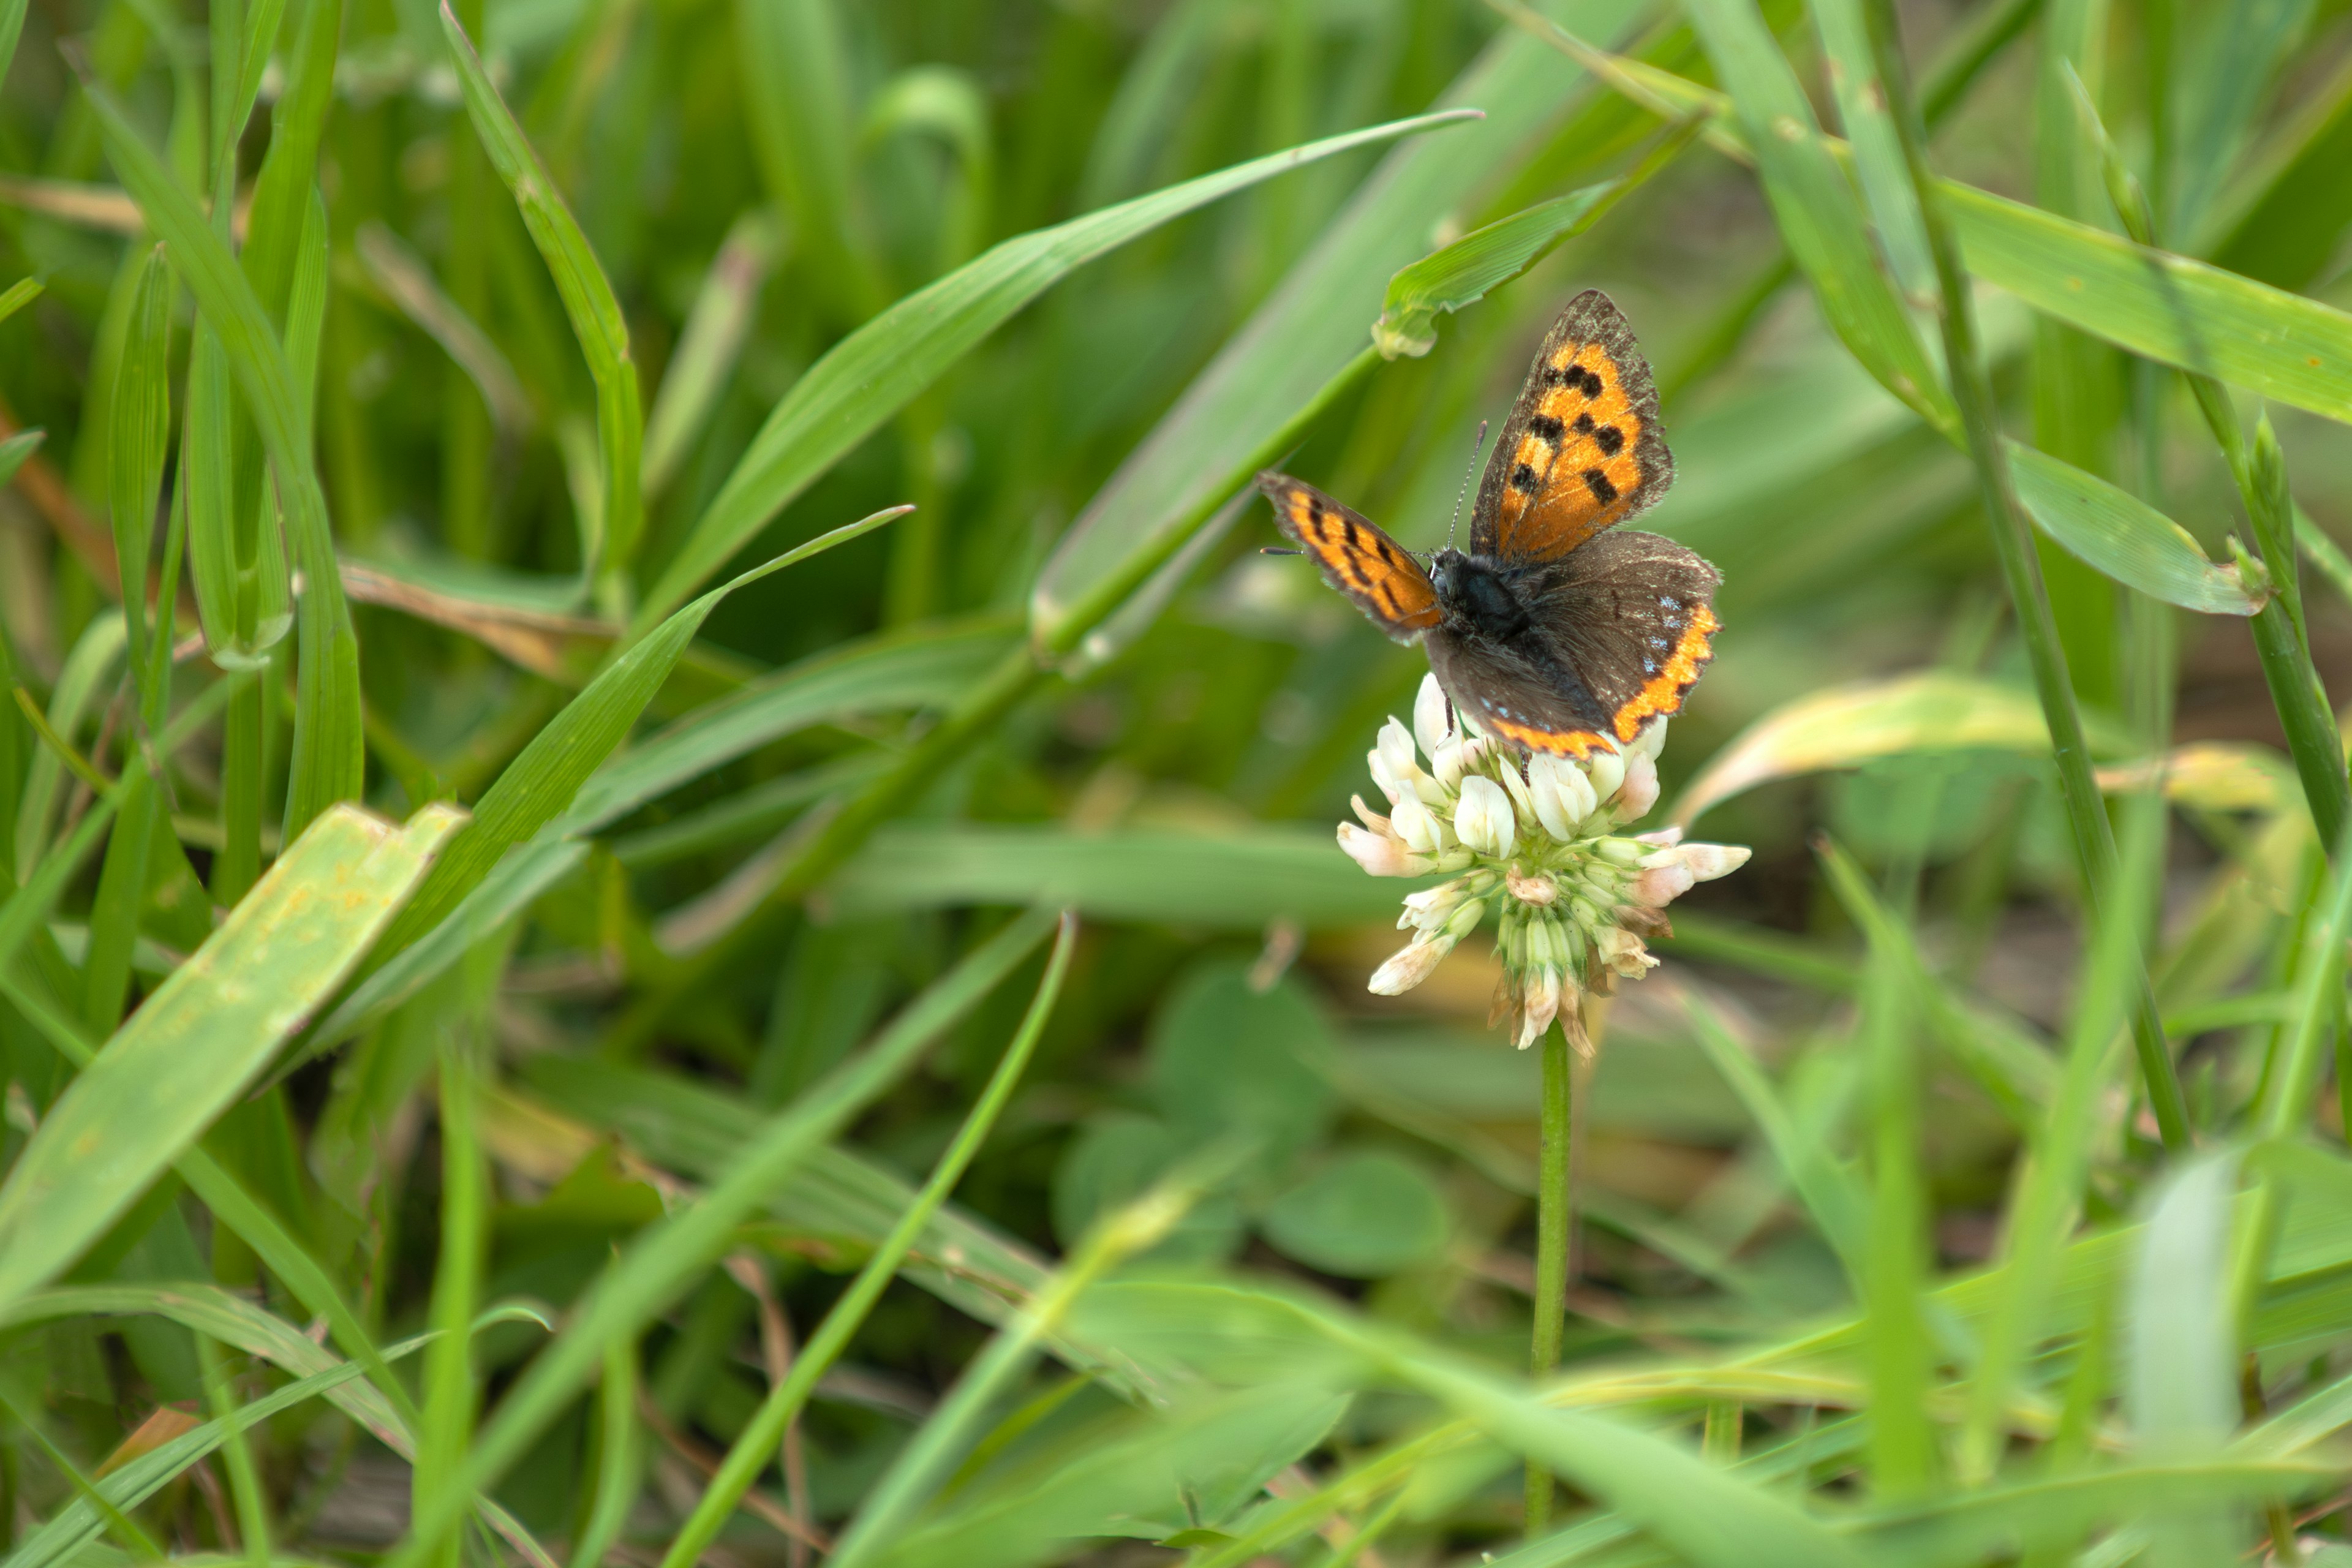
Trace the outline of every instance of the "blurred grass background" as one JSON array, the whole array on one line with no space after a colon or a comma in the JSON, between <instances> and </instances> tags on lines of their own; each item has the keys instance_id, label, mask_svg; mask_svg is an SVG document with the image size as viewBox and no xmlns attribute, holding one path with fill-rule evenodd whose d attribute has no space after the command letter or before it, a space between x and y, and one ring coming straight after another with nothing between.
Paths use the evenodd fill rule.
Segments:
<instances>
[{"instance_id":1,"label":"blurred grass background","mask_svg":"<svg viewBox=\"0 0 2352 1568\"><path fill-rule=\"evenodd\" d=\"M2352 27L2337 0L1926 0L1896 8L1935 170L1981 193L1921 209L1853 0L1566 0L1533 13L1447 0L18 0L0 12L0 627L15 702L1 711L0 1537L10 1561L490 1562L1422 1563L2328 1561L2343 1544L2352 1277L2341 887L2321 846L2345 778L2327 701L2352 676ZM1407 711L1423 668L1288 561L1239 483L1276 458L1422 548L1440 542L1479 420L1500 417L1559 304L1587 286L1616 298L1656 368L1681 482L1649 521L1722 568L1717 660L1666 742L1661 814L1757 858L1678 905L1664 968L1608 1003L1580 1094L1567 1366L1542 1397L1520 1376L1532 1316L1537 1064L1484 1029L1495 965L1475 938L1409 997L1368 996L1397 906L1329 845L1381 720ZM1395 360L1367 349L1391 274L1505 216L1617 179L1596 219ZM1949 221L1974 273L1975 356L2008 431L2087 488L2007 510L1953 408L1929 240ZM2121 847L2089 879L2048 736L2078 713ZM2145 991L2187 1121L2167 1124L2122 1026ZM1519 1456L1563 1478L1559 1529L1523 1544ZM1418 123L1191 187L1299 144L1460 106L1485 118ZM2038 600L2004 579L2000 528L2031 512ZM2055 699L2031 634L2043 602L2065 669Z\"/></svg>"}]
</instances>

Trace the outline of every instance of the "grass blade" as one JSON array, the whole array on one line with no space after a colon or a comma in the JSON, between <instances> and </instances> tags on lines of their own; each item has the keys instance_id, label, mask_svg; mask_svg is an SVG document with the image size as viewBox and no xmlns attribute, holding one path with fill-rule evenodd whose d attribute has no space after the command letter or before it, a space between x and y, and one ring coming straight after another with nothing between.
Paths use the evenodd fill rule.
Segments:
<instances>
[{"instance_id":1,"label":"grass blade","mask_svg":"<svg viewBox=\"0 0 2352 1568\"><path fill-rule=\"evenodd\" d=\"M773 1385L666 1552L661 1568L692 1568L763 1468L820 1378L838 1360L916 1242L978 1152L1018 1083L1061 992L1079 928L1074 916L1065 913L1049 963L1027 1014L990 1080L920 1193L904 1208L887 1237L877 1246L847 1291L835 1303L783 1381Z\"/></svg>"},{"instance_id":2,"label":"grass blade","mask_svg":"<svg viewBox=\"0 0 2352 1568\"><path fill-rule=\"evenodd\" d=\"M270 318L220 234L141 136L108 89L86 79L84 88L112 161L150 228L163 238L181 276L187 281L243 392L277 476L278 498L309 586L299 602L300 661L285 829L290 839L327 805L360 795L364 773L357 643L336 566L324 500L311 452L308 398L299 387Z\"/></svg>"},{"instance_id":3,"label":"grass blade","mask_svg":"<svg viewBox=\"0 0 2352 1568\"><path fill-rule=\"evenodd\" d=\"M0 1188L0 1303L45 1284L95 1239L259 1072L280 1044L334 988L421 878L431 856L461 819L447 807L428 807L402 830L354 810L337 811L290 849L200 952L175 972L55 1105Z\"/></svg>"},{"instance_id":4,"label":"grass blade","mask_svg":"<svg viewBox=\"0 0 2352 1568\"><path fill-rule=\"evenodd\" d=\"M1751 0L1695 0L1689 14L1743 125L1783 237L1796 261L1811 279L1831 326L1874 377L1931 425L1948 434L1959 429L1959 416L1892 287L1877 266L1853 188L1822 141L1801 87Z\"/></svg>"},{"instance_id":5,"label":"grass blade","mask_svg":"<svg viewBox=\"0 0 2352 1568\"><path fill-rule=\"evenodd\" d=\"M2125 1403L2142 1452L2153 1460L2191 1464L2216 1457L2237 1425L2236 1351L2226 1264L2237 1161L2227 1154L2204 1157L2179 1172L2159 1192L2144 1228L2127 1302ZM2159 1564L2205 1564L2237 1555L2229 1509L2191 1498L2171 1505L2157 1499L2144 1518L2151 1541L2150 1560Z\"/></svg>"},{"instance_id":6,"label":"grass blade","mask_svg":"<svg viewBox=\"0 0 2352 1568\"><path fill-rule=\"evenodd\" d=\"M748 212L730 227L696 297L654 399L645 435L643 485L648 498L661 494L711 415L751 332L761 290L775 263L779 245L771 222L761 215Z\"/></svg>"},{"instance_id":7,"label":"grass blade","mask_svg":"<svg viewBox=\"0 0 2352 1568\"><path fill-rule=\"evenodd\" d=\"M145 595L152 537L170 437L171 317L176 285L161 247L156 247L142 265L114 386L109 434L109 501L126 625L128 657L144 707L152 713Z\"/></svg>"},{"instance_id":8,"label":"grass blade","mask_svg":"<svg viewBox=\"0 0 2352 1568\"><path fill-rule=\"evenodd\" d=\"M833 531L702 595L621 655L532 739L476 805L473 823L452 843L414 900L386 934L381 950L388 958L431 930L476 887L509 847L532 837L572 803L582 785L624 740L711 611L735 590L883 525L906 509L890 509Z\"/></svg>"},{"instance_id":9,"label":"grass blade","mask_svg":"<svg viewBox=\"0 0 2352 1568\"><path fill-rule=\"evenodd\" d=\"M1001 982L1045 938L1054 917L1038 913L1015 921L971 954L900 1013L866 1052L844 1063L789 1108L772 1117L703 1197L644 1232L583 1296L563 1332L530 1363L491 1415L460 1468L414 1516L412 1540L389 1560L393 1568L417 1568L437 1551L458 1521L461 1499L495 1483L585 1385L613 1342L633 1338L724 1249L734 1228L821 1145L914 1066L921 1052Z\"/></svg>"},{"instance_id":10,"label":"grass blade","mask_svg":"<svg viewBox=\"0 0 2352 1568\"><path fill-rule=\"evenodd\" d=\"M625 317L604 270L559 189L491 82L454 11L443 1L440 19L471 120L492 165L511 192L528 230L550 270L596 389L598 444L603 473L603 555L592 567L606 604L617 606L620 585L643 534L643 499L639 470L644 431L640 393Z\"/></svg>"},{"instance_id":11,"label":"grass blade","mask_svg":"<svg viewBox=\"0 0 2352 1568\"><path fill-rule=\"evenodd\" d=\"M1310 163L1355 148L1456 123L1475 111L1454 110L1371 127L1262 158L1004 242L964 267L897 303L845 337L803 375L775 408L724 486L695 524L637 613L640 628L681 602L807 486L1009 318L1075 268L1201 205Z\"/></svg>"},{"instance_id":12,"label":"grass blade","mask_svg":"<svg viewBox=\"0 0 2352 1568\"><path fill-rule=\"evenodd\" d=\"M1872 0L1873 45L1933 249L1941 293L1940 313L1948 367L2010 597L2025 644L2050 736L2083 885L2095 906L2113 894L2116 874L2112 829L2091 767L2089 748L2028 523L2005 456L1990 378L1979 358L1972 303L1954 229L1943 205L1951 187L1938 184L1930 171L1891 11L1885 0ZM2143 966L2132 1023L2144 1081L2168 1149L2185 1149L2189 1138L2186 1104L2162 1032L2157 1005Z\"/></svg>"},{"instance_id":13,"label":"grass blade","mask_svg":"<svg viewBox=\"0 0 2352 1568\"><path fill-rule=\"evenodd\" d=\"M837 1568L857 1568L877 1560L908 1527L968 1448L982 1420L1027 1363L1041 1340L1055 1331L1084 1292L1118 1264L1161 1241L1200 1196L1199 1176L1181 1171L1097 1226L1013 1322L997 1335L964 1372L939 1410L925 1423L864 1500L828 1561Z\"/></svg>"}]
</instances>

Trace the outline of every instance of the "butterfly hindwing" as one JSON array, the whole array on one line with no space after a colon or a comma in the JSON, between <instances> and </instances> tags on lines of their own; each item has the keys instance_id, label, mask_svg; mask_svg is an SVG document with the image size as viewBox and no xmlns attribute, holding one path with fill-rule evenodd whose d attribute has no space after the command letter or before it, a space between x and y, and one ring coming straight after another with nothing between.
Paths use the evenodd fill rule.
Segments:
<instances>
[{"instance_id":1,"label":"butterfly hindwing","mask_svg":"<svg viewBox=\"0 0 2352 1568\"><path fill-rule=\"evenodd\" d=\"M1391 638L1409 642L1440 621L1441 612L1435 589L1423 566L1372 522L1301 481L1271 470L1259 474L1256 485L1271 500L1279 529L1316 562L1326 582L1349 597Z\"/></svg>"},{"instance_id":2,"label":"butterfly hindwing","mask_svg":"<svg viewBox=\"0 0 2352 1568\"><path fill-rule=\"evenodd\" d=\"M1521 649L1481 637L1442 628L1429 635L1425 646L1439 685L1480 731L1520 750L1578 758L1614 748L1607 713L1579 682L1549 663L1529 659Z\"/></svg>"},{"instance_id":3,"label":"butterfly hindwing","mask_svg":"<svg viewBox=\"0 0 2352 1568\"><path fill-rule=\"evenodd\" d=\"M1594 700L1613 741L1631 742L1651 720L1675 713L1712 657L1711 637L1721 628L1711 604L1721 577L1715 568L1688 548L1656 535L1628 530L1601 536L1545 570L1542 582L1530 595L1529 612L1548 642Z\"/></svg>"},{"instance_id":4,"label":"butterfly hindwing","mask_svg":"<svg viewBox=\"0 0 2352 1568\"><path fill-rule=\"evenodd\" d=\"M1570 301L1543 342L1483 476L1472 521L1472 552L1516 564L1557 560L1594 535L1648 509L1672 482L1675 468L1658 422L1658 400L1652 378L1627 321L1605 294L1589 289Z\"/></svg>"}]
</instances>

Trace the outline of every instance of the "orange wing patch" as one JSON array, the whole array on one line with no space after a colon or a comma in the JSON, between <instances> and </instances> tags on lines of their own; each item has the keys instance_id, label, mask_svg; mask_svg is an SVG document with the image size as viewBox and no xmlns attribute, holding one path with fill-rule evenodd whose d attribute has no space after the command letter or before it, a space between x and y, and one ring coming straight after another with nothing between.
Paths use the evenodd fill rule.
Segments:
<instances>
[{"instance_id":1,"label":"orange wing patch","mask_svg":"<svg viewBox=\"0 0 2352 1568\"><path fill-rule=\"evenodd\" d=\"M1391 637L1404 642L1439 623L1442 614L1434 586L1421 564L1374 524L1300 480L1269 470L1257 476L1256 485L1272 501L1278 528L1315 561L1327 583L1347 595Z\"/></svg>"},{"instance_id":2,"label":"orange wing patch","mask_svg":"<svg viewBox=\"0 0 2352 1568\"><path fill-rule=\"evenodd\" d=\"M1473 551L1515 562L1556 560L1605 530L1649 508L1673 480L1673 463L1657 421L1657 393L1628 322L1603 293L1590 289L1570 301L1545 338L1481 485L1473 527Z\"/></svg>"},{"instance_id":3,"label":"orange wing patch","mask_svg":"<svg viewBox=\"0 0 2352 1568\"><path fill-rule=\"evenodd\" d=\"M1629 515L1643 484L1636 449L1649 425L1629 404L1618 365L1601 344L1563 344L1539 372L1546 384L1521 432L1501 494L1497 518L1498 552L1506 556L1555 558Z\"/></svg>"},{"instance_id":4,"label":"orange wing patch","mask_svg":"<svg viewBox=\"0 0 2352 1568\"><path fill-rule=\"evenodd\" d=\"M1670 715L1679 710L1685 693L1696 683L1712 656L1711 637L1721 626L1708 605L1700 604L1660 671L1612 716L1612 724L1620 742L1631 742L1651 718Z\"/></svg>"},{"instance_id":5,"label":"orange wing patch","mask_svg":"<svg viewBox=\"0 0 2352 1568\"><path fill-rule=\"evenodd\" d=\"M1549 731L1538 726L1504 720L1484 711L1478 717L1479 726L1489 733L1528 750L1585 760L1595 751L1616 751L1615 742L1588 730Z\"/></svg>"}]
</instances>

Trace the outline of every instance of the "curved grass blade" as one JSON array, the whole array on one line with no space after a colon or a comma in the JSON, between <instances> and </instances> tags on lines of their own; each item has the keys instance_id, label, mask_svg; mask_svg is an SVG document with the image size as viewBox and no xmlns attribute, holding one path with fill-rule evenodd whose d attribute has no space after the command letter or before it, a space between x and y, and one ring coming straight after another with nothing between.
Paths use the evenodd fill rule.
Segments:
<instances>
[{"instance_id":1,"label":"curved grass blade","mask_svg":"<svg viewBox=\"0 0 2352 1568\"><path fill-rule=\"evenodd\" d=\"M2081 560L2115 581L2168 604L2206 614L2252 616L2262 604L2245 590L2236 566L2213 563L2187 530L2120 488L2048 454L2016 442L2007 442L2009 466L2018 498L2038 529Z\"/></svg>"},{"instance_id":2,"label":"curved grass blade","mask_svg":"<svg viewBox=\"0 0 2352 1568\"><path fill-rule=\"evenodd\" d=\"M1042 911L1017 920L971 954L902 1010L863 1053L845 1061L789 1107L768 1119L708 1193L642 1233L583 1295L563 1331L526 1369L489 1417L458 1470L415 1515L411 1540L388 1560L388 1568L416 1568L432 1556L458 1521L461 1499L496 1483L586 1385L614 1340L634 1337L723 1251L734 1228L863 1109L912 1068L925 1049L977 1004L1042 942L1055 920Z\"/></svg>"},{"instance_id":3,"label":"curved grass blade","mask_svg":"<svg viewBox=\"0 0 2352 1568\"><path fill-rule=\"evenodd\" d=\"M142 264L114 384L108 444L110 507L131 672L146 706L152 677L148 656L145 593L153 526L169 440L172 310L176 286L161 247L155 247Z\"/></svg>"},{"instance_id":4,"label":"curved grass blade","mask_svg":"<svg viewBox=\"0 0 2352 1568\"><path fill-rule=\"evenodd\" d=\"M929 1224L978 1152L1023 1074L1061 992L1078 930L1075 917L1065 912L1047 969L1011 1045L924 1188L904 1210L846 1292L837 1300L785 1378L772 1388L668 1548L660 1568L692 1568L766 1464L820 1378L838 1359Z\"/></svg>"},{"instance_id":5,"label":"curved grass blade","mask_svg":"<svg viewBox=\"0 0 2352 1568\"><path fill-rule=\"evenodd\" d=\"M300 641L295 730L284 826L289 838L333 802L358 797L364 780L357 642L336 566L324 496L311 453L309 397L298 384L268 313L222 237L142 137L107 89L86 78L83 88L114 164L150 228L162 237L243 391L277 477L278 498L308 584L298 610Z\"/></svg>"},{"instance_id":6,"label":"curved grass blade","mask_svg":"<svg viewBox=\"0 0 2352 1568\"><path fill-rule=\"evenodd\" d=\"M469 115L491 163L514 196L527 228L549 268L597 391L597 432L603 479L603 556L592 565L607 598L614 597L643 534L643 498L639 472L644 431L641 395L624 314L602 267L549 173L491 82L455 13L445 0L439 15Z\"/></svg>"},{"instance_id":7,"label":"curved grass blade","mask_svg":"<svg viewBox=\"0 0 2352 1568\"><path fill-rule=\"evenodd\" d=\"M1693 117L1626 175L1525 209L1476 230L1399 270L1390 279L1381 312L1371 328L1374 343L1385 358L1424 355L1435 345L1435 314L1455 312L1485 298L1492 289L1520 276L1560 243L1592 227L1618 202L1673 161L1704 125L1703 117Z\"/></svg>"},{"instance_id":8,"label":"curved grass blade","mask_svg":"<svg viewBox=\"0 0 2352 1568\"><path fill-rule=\"evenodd\" d=\"M1163 562L1232 492L1224 483L1265 440L1319 398L1366 346L1365 324L1378 315L1389 279L1425 253L1424 236L1523 155L1524 143L1557 117L1564 96L1557 59L1535 40L1508 35L1496 40L1440 98L1444 104L1476 104L1486 117L1479 124L1392 150L1317 242L1101 488L1062 539L1031 597L1032 633L1040 643L1066 650L1107 614L1104 589L1137 577L1136 562ZM1620 0L1581 0L1566 10L1580 31L1612 37L1635 20L1639 7Z\"/></svg>"},{"instance_id":9,"label":"curved grass blade","mask_svg":"<svg viewBox=\"0 0 2352 1568\"><path fill-rule=\"evenodd\" d=\"M1119 1263L1162 1240L1202 1194L1206 1172L1199 1163L1179 1170L1095 1227L1017 1318L995 1337L964 1371L934 1415L921 1426L864 1499L828 1561L835 1568L860 1568L884 1555L965 1454L985 1415L1024 1369L1041 1341L1056 1331L1085 1291Z\"/></svg>"},{"instance_id":10,"label":"curved grass blade","mask_svg":"<svg viewBox=\"0 0 2352 1568\"><path fill-rule=\"evenodd\" d=\"M509 848L530 837L572 805L582 785L623 741L665 681L709 614L732 592L878 527L909 509L887 509L821 536L702 595L620 656L534 737L477 804L472 825L457 838L385 937L380 952L394 956L439 922L489 871Z\"/></svg>"},{"instance_id":11,"label":"curved grass blade","mask_svg":"<svg viewBox=\"0 0 2352 1568\"><path fill-rule=\"evenodd\" d=\"M336 986L422 877L432 856L462 818L451 807L428 806L402 829L352 808L336 809L288 851L199 952L175 972L52 1107L0 1188L0 1304L37 1289L78 1257L260 1072L277 1048Z\"/></svg>"},{"instance_id":12,"label":"curved grass blade","mask_svg":"<svg viewBox=\"0 0 2352 1568\"><path fill-rule=\"evenodd\" d=\"M680 603L807 486L1008 318L1075 268L1201 205L1298 167L1354 148L1475 119L1475 110L1457 110L1396 121L1323 140L1242 164L1004 242L858 327L812 366L776 405L751 447L646 598L635 623L640 629Z\"/></svg>"},{"instance_id":13,"label":"curved grass blade","mask_svg":"<svg viewBox=\"0 0 2352 1568\"><path fill-rule=\"evenodd\" d=\"M1959 416L1905 310L1873 254L1859 200L1820 134L1805 93L1751 0L1695 0L1688 12L1742 124L1782 235L1793 257L1811 279L1831 327L1874 377L1939 431L1957 437Z\"/></svg>"}]
</instances>

